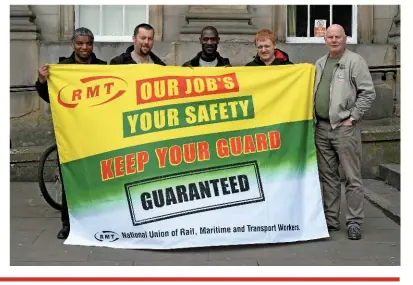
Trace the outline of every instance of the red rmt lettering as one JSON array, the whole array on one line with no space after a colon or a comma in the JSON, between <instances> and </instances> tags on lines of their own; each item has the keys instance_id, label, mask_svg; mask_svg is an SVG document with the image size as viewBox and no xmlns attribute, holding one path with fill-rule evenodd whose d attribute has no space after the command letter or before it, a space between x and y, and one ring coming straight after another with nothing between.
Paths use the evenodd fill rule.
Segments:
<instances>
[{"instance_id":1,"label":"red rmt lettering","mask_svg":"<svg viewBox=\"0 0 413 285\"><path fill-rule=\"evenodd\" d=\"M79 79L82 85L76 84L76 90L70 85L65 86L59 90L57 99L59 104L67 108L74 108L81 104L86 104L86 106L91 107L102 105L110 102L118 98L126 92L127 82L119 77L111 76L94 76Z\"/></svg>"}]
</instances>

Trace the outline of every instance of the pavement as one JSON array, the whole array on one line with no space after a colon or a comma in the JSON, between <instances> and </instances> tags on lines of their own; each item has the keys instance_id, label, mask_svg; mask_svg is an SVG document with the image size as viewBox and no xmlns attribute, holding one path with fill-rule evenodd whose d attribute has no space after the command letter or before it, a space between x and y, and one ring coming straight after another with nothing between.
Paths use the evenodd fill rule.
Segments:
<instances>
[{"instance_id":1,"label":"pavement","mask_svg":"<svg viewBox=\"0 0 413 285\"><path fill-rule=\"evenodd\" d=\"M363 239L356 241L348 240L346 231L344 227L338 232L331 232L329 238L320 240L295 243L210 247L174 250L136 250L64 245L62 240L56 238L57 233L60 229L60 213L49 206L42 198L37 183L29 182L11 182L10 195L10 266L49 266L53 265L62 266L133 266L209 266L339 266L400 266L400 225L394 222L369 202L365 200L365 219L363 229ZM342 225L344 225L344 213L342 213ZM343 204L342 209L346 209Z\"/></svg>"}]
</instances>

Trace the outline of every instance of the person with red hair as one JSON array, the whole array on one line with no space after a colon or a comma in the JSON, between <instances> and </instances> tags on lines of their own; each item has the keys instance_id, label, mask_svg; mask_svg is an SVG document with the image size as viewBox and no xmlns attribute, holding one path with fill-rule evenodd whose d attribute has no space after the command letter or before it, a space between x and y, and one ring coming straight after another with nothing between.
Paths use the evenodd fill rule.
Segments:
<instances>
[{"instance_id":1,"label":"person with red hair","mask_svg":"<svg viewBox=\"0 0 413 285\"><path fill-rule=\"evenodd\" d=\"M261 29L255 36L255 44L257 48L257 54L254 59L254 60L246 64L246 66L259 66L278 65L293 64L289 59L288 54L281 50L276 47L276 36L271 30L267 29Z\"/></svg>"}]
</instances>

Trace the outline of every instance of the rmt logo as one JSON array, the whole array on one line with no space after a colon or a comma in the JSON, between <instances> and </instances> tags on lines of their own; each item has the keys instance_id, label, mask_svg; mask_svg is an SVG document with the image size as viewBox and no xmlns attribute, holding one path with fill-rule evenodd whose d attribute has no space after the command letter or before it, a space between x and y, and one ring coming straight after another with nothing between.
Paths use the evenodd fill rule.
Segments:
<instances>
[{"instance_id":1,"label":"rmt logo","mask_svg":"<svg viewBox=\"0 0 413 285\"><path fill-rule=\"evenodd\" d=\"M98 232L94 235L95 239L101 242L114 242L118 240L119 240L119 235L116 233L112 231L100 231L102 232Z\"/></svg>"}]
</instances>

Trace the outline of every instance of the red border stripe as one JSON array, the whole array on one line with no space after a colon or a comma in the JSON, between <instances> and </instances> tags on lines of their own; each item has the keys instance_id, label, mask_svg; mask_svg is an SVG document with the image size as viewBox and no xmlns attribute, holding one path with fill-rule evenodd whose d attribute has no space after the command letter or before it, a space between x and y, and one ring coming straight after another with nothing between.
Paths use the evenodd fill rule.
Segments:
<instances>
[{"instance_id":1,"label":"red border stripe","mask_svg":"<svg viewBox=\"0 0 413 285\"><path fill-rule=\"evenodd\" d=\"M0 282L400 282L400 277L0 277Z\"/></svg>"}]
</instances>

